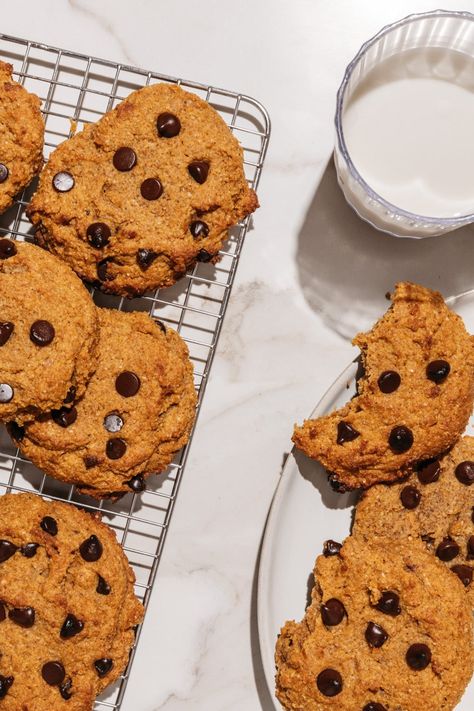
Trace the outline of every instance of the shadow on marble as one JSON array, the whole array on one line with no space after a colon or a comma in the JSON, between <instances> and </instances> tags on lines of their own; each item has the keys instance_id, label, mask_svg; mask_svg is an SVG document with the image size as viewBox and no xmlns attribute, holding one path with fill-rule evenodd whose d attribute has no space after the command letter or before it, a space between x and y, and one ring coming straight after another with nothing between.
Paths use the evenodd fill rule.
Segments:
<instances>
[{"instance_id":1,"label":"shadow on marble","mask_svg":"<svg viewBox=\"0 0 474 711\"><path fill-rule=\"evenodd\" d=\"M320 313L329 326L345 338L352 338L358 331L367 329L386 308L385 294L400 280L415 281L439 290L447 297L458 294L474 287L474 272L472 268L474 253L474 225L469 225L448 235L423 239L405 239L392 237L376 230L359 218L346 202L338 185L332 156L309 206L298 237L297 256L298 276L304 296L312 309Z\"/></svg>"},{"instance_id":2,"label":"shadow on marble","mask_svg":"<svg viewBox=\"0 0 474 711\"><path fill-rule=\"evenodd\" d=\"M323 503L326 508L333 509L343 509L353 507L357 498L357 492L338 493L332 489L328 481L328 475L324 467L314 460L310 459L302 452L295 449L293 453L301 476L312 484L319 492Z\"/></svg>"}]
</instances>

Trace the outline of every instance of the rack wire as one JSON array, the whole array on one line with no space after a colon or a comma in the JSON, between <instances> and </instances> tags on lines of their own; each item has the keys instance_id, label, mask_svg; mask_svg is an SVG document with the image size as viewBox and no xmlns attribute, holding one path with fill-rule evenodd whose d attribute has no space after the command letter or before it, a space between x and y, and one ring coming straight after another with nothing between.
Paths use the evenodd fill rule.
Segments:
<instances>
[{"instance_id":1,"label":"rack wire","mask_svg":"<svg viewBox=\"0 0 474 711\"><path fill-rule=\"evenodd\" d=\"M259 102L246 95L89 56L0 33L0 58L13 64L15 79L41 98L46 127L45 138L45 160L57 145L88 123L96 121L133 91L155 81L177 84L189 89L211 104L221 115L242 145L246 178L252 188L257 189L270 135L270 121L267 111ZM99 511L106 522L114 529L136 574L136 592L146 609L154 583L192 439L165 472L148 480L146 491L140 494L130 493L115 503L103 500L99 503L78 493L75 488L49 478L22 457L2 427L0 434L0 494L9 491L28 491L54 499L68 501L91 511ZM187 343L194 368L194 381L198 396L197 415L199 413L244 241L252 219L247 218L230 232L218 265L199 263L173 287L130 300L91 291L97 304L126 311L142 310L176 329ZM34 181L0 219L0 235L7 234L16 239L33 241L33 229L23 212L37 186ZM140 626L127 670L118 681L95 702L95 711L117 711L121 708L141 630Z\"/></svg>"}]
</instances>

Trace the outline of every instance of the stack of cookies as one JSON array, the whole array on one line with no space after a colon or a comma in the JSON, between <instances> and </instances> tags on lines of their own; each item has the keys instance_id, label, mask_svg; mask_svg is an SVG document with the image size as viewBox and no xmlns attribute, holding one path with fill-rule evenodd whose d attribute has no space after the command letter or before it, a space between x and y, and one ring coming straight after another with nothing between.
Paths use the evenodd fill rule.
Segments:
<instances>
[{"instance_id":1,"label":"stack of cookies","mask_svg":"<svg viewBox=\"0 0 474 711\"><path fill-rule=\"evenodd\" d=\"M414 284L402 283L396 287L391 308L369 333L359 335L353 342L361 348L355 397L342 409L294 428L295 445L326 467L331 485L337 490L364 489L356 508L352 533L342 545L329 539L316 563L311 603L301 623L289 622L283 628L276 647L277 695L284 708L298 711L451 711L460 699L472 675L474 666L473 627L474 491L474 438L463 436L474 402L474 339L466 331L461 319L447 308L441 295Z\"/></svg>"}]
</instances>

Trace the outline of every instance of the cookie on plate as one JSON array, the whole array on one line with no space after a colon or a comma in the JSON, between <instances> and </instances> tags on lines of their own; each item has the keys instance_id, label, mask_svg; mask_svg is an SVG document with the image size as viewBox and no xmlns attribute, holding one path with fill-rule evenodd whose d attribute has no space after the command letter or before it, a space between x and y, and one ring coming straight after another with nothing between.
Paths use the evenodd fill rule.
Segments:
<instances>
[{"instance_id":1,"label":"cookie on plate","mask_svg":"<svg viewBox=\"0 0 474 711\"><path fill-rule=\"evenodd\" d=\"M92 709L95 697L124 672L134 640L134 627L142 620L143 610L134 593L134 575L113 531L95 517L68 504L46 501L32 494L6 494L0 498L0 617L1 643L0 668L0 705L6 711L25 709L32 711L87 711Z\"/></svg>"},{"instance_id":2,"label":"cookie on plate","mask_svg":"<svg viewBox=\"0 0 474 711\"><path fill-rule=\"evenodd\" d=\"M357 505L353 533L370 542L379 539L388 543L392 540L423 540L431 552L448 565L459 577L469 591L472 606L474 607L474 586L473 582L474 558L474 438L466 436L459 441L449 453L438 459L420 463L416 471L401 483L377 485L366 491Z\"/></svg>"},{"instance_id":3,"label":"cookie on plate","mask_svg":"<svg viewBox=\"0 0 474 711\"><path fill-rule=\"evenodd\" d=\"M75 392L78 397L82 394L95 364L94 352L97 339L97 312L88 292L76 275L60 260L34 245L7 239L0 239L0 422L14 420L20 423L33 418L35 414L57 408Z\"/></svg>"},{"instance_id":4,"label":"cookie on plate","mask_svg":"<svg viewBox=\"0 0 474 711\"><path fill-rule=\"evenodd\" d=\"M289 622L283 627L276 646L276 682L277 696L284 708L293 711L396 711L450 711L458 702L471 676L473 667L473 634L470 604L460 581L420 545L406 545L394 543L390 546L370 545L365 541L350 536L336 555L318 557L314 574L316 582L312 592L312 601L301 623Z\"/></svg>"},{"instance_id":5,"label":"cookie on plate","mask_svg":"<svg viewBox=\"0 0 474 711\"><path fill-rule=\"evenodd\" d=\"M198 261L214 261L230 227L255 210L258 205L256 195L248 186L244 175L242 149L221 117L208 103L174 85L156 84L136 91L100 120L60 145L52 154L42 174L39 187L28 209L29 217L35 226L37 242L66 261L85 280L99 284L103 291L132 296L143 293L147 290L171 285Z\"/></svg>"},{"instance_id":6,"label":"cookie on plate","mask_svg":"<svg viewBox=\"0 0 474 711\"><path fill-rule=\"evenodd\" d=\"M41 102L37 96L28 92L25 88L12 79L13 66L0 61L0 213L4 212L13 202L16 195L31 182L32 178L40 171L43 161L44 123L40 108Z\"/></svg>"},{"instance_id":7,"label":"cookie on plate","mask_svg":"<svg viewBox=\"0 0 474 711\"><path fill-rule=\"evenodd\" d=\"M358 335L352 342L361 349L362 375L358 381L358 393L347 405L329 415L310 420L295 428L293 442L309 456L319 461L331 473L334 482L347 488L366 488L375 483L401 479L416 461L437 456L448 449L462 434L470 416L474 397L474 338L468 334L460 317L448 309L440 293L414 284L399 282L392 297L393 305L368 333Z\"/></svg>"},{"instance_id":8,"label":"cookie on plate","mask_svg":"<svg viewBox=\"0 0 474 711\"><path fill-rule=\"evenodd\" d=\"M187 442L195 415L196 397L187 346L175 331L152 319L145 313L98 309L100 329L96 369L84 396L73 405L68 405L21 428L10 428L10 432L25 456L29 458L41 469L55 478L77 485L82 492L95 497L118 496L131 491L141 491L145 485L144 479L147 475L164 470L176 452Z\"/></svg>"}]
</instances>

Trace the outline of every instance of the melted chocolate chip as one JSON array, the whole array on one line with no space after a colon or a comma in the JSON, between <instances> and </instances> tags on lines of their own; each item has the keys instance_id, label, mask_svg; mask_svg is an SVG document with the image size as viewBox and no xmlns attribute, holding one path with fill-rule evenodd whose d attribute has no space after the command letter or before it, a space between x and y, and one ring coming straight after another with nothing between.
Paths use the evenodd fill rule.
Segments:
<instances>
[{"instance_id":1,"label":"melted chocolate chip","mask_svg":"<svg viewBox=\"0 0 474 711\"><path fill-rule=\"evenodd\" d=\"M15 554L18 549L16 545L9 541L5 540L0 540L0 563L4 563Z\"/></svg>"},{"instance_id":2,"label":"melted chocolate chip","mask_svg":"<svg viewBox=\"0 0 474 711\"><path fill-rule=\"evenodd\" d=\"M317 687L322 694L327 697L333 697L339 694L343 688L343 681L339 672L333 669L329 668L322 671L317 678Z\"/></svg>"},{"instance_id":3,"label":"melted chocolate chip","mask_svg":"<svg viewBox=\"0 0 474 711\"><path fill-rule=\"evenodd\" d=\"M201 239L206 238L209 234L209 226L205 222L198 220L194 220L196 221L191 222L189 228L192 235L195 239Z\"/></svg>"},{"instance_id":4,"label":"melted chocolate chip","mask_svg":"<svg viewBox=\"0 0 474 711\"><path fill-rule=\"evenodd\" d=\"M336 493L343 494L350 490L344 483L339 480L337 475L333 473L328 473L328 482L332 490Z\"/></svg>"},{"instance_id":5,"label":"melted chocolate chip","mask_svg":"<svg viewBox=\"0 0 474 711\"><path fill-rule=\"evenodd\" d=\"M455 475L459 482L467 486L473 485L474 481L474 462L470 461L463 461L456 467L455 471Z\"/></svg>"},{"instance_id":6,"label":"melted chocolate chip","mask_svg":"<svg viewBox=\"0 0 474 711\"><path fill-rule=\"evenodd\" d=\"M94 467L98 465L99 464L99 460L96 456L92 455L86 455L84 458L84 462L86 469L89 469Z\"/></svg>"},{"instance_id":7,"label":"melted chocolate chip","mask_svg":"<svg viewBox=\"0 0 474 711\"><path fill-rule=\"evenodd\" d=\"M24 557L28 558L32 558L36 555L39 544L33 543L30 543L26 544L20 548L20 552Z\"/></svg>"},{"instance_id":8,"label":"melted chocolate chip","mask_svg":"<svg viewBox=\"0 0 474 711\"><path fill-rule=\"evenodd\" d=\"M67 404L74 402L75 397L76 393L76 388L73 386L71 386L68 391L67 395L63 401L66 405Z\"/></svg>"},{"instance_id":9,"label":"melted chocolate chip","mask_svg":"<svg viewBox=\"0 0 474 711\"><path fill-rule=\"evenodd\" d=\"M388 394L392 393L398 389L401 383L401 379L399 374L395 371L385 371L381 373L378 379L378 387L384 394Z\"/></svg>"},{"instance_id":10,"label":"melted chocolate chip","mask_svg":"<svg viewBox=\"0 0 474 711\"><path fill-rule=\"evenodd\" d=\"M439 460L435 459L437 460L423 462L418 465L417 475L420 482L421 483L426 485L427 484L436 482L439 478L441 470Z\"/></svg>"},{"instance_id":11,"label":"melted chocolate chip","mask_svg":"<svg viewBox=\"0 0 474 711\"><path fill-rule=\"evenodd\" d=\"M68 192L74 187L75 183L74 177L68 172L63 171L55 174L53 178L52 182L54 189L58 192Z\"/></svg>"},{"instance_id":12,"label":"melted chocolate chip","mask_svg":"<svg viewBox=\"0 0 474 711\"><path fill-rule=\"evenodd\" d=\"M399 425L391 430L388 441L391 448L395 453L403 453L409 450L413 444L413 435L410 429L403 425Z\"/></svg>"},{"instance_id":13,"label":"melted chocolate chip","mask_svg":"<svg viewBox=\"0 0 474 711\"><path fill-rule=\"evenodd\" d=\"M74 407L70 408L62 407L56 410L52 410L51 415L54 422L61 427L66 428L73 424L77 418L77 409Z\"/></svg>"},{"instance_id":14,"label":"melted chocolate chip","mask_svg":"<svg viewBox=\"0 0 474 711\"><path fill-rule=\"evenodd\" d=\"M474 559L474 536L472 536L468 539L467 546L467 558L470 560Z\"/></svg>"},{"instance_id":15,"label":"melted chocolate chip","mask_svg":"<svg viewBox=\"0 0 474 711\"><path fill-rule=\"evenodd\" d=\"M0 163L0 183L2 183L6 181L9 175L9 171L6 165L2 163Z\"/></svg>"},{"instance_id":16,"label":"melted chocolate chip","mask_svg":"<svg viewBox=\"0 0 474 711\"><path fill-rule=\"evenodd\" d=\"M131 397L137 394L140 388L140 380L138 376L134 372L128 371L124 371L118 375L115 381L115 386L118 393L124 397Z\"/></svg>"},{"instance_id":17,"label":"melted chocolate chip","mask_svg":"<svg viewBox=\"0 0 474 711\"><path fill-rule=\"evenodd\" d=\"M17 253L17 249L15 243L10 239L2 238L4 239L0 239L0 259L6 259L16 255Z\"/></svg>"},{"instance_id":18,"label":"melted chocolate chip","mask_svg":"<svg viewBox=\"0 0 474 711\"><path fill-rule=\"evenodd\" d=\"M109 459L115 460L119 459L123 457L126 451L127 447L126 443L123 439L119 438L112 438L107 441L106 447L106 454Z\"/></svg>"},{"instance_id":19,"label":"melted chocolate chip","mask_svg":"<svg viewBox=\"0 0 474 711\"><path fill-rule=\"evenodd\" d=\"M100 281L109 281L114 279L115 277L107 272L108 266L111 261L111 258L105 258L97 263L97 274Z\"/></svg>"},{"instance_id":20,"label":"melted chocolate chip","mask_svg":"<svg viewBox=\"0 0 474 711\"><path fill-rule=\"evenodd\" d=\"M110 586L102 576L98 575L98 581L97 585L96 590L97 593L103 595L109 595L111 591L111 587Z\"/></svg>"},{"instance_id":21,"label":"melted chocolate chip","mask_svg":"<svg viewBox=\"0 0 474 711\"><path fill-rule=\"evenodd\" d=\"M102 249L109 243L109 239L111 235L111 231L107 224L100 222L92 223L87 229L86 234L89 242L94 248L98 249Z\"/></svg>"},{"instance_id":22,"label":"melted chocolate chip","mask_svg":"<svg viewBox=\"0 0 474 711\"><path fill-rule=\"evenodd\" d=\"M428 646L424 644L412 644L409 648L406 654L406 660L409 667L416 671L422 671L431 663L431 652Z\"/></svg>"},{"instance_id":23,"label":"melted chocolate chip","mask_svg":"<svg viewBox=\"0 0 474 711\"><path fill-rule=\"evenodd\" d=\"M369 702L369 703L365 705L362 711L387 711L386 707L381 704L377 702Z\"/></svg>"},{"instance_id":24,"label":"melted chocolate chip","mask_svg":"<svg viewBox=\"0 0 474 711\"><path fill-rule=\"evenodd\" d=\"M158 133L160 137L166 138L170 138L174 137L179 134L181 128L181 124L178 118L173 114L168 112L164 112L158 116L156 124Z\"/></svg>"},{"instance_id":25,"label":"melted chocolate chip","mask_svg":"<svg viewBox=\"0 0 474 711\"><path fill-rule=\"evenodd\" d=\"M8 615L11 620L16 624L24 628L29 628L33 626L35 621L35 612L34 608L28 607L24 608L14 608L10 610Z\"/></svg>"},{"instance_id":26,"label":"melted chocolate chip","mask_svg":"<svg viewBox=\"0 0 474 711\"><path fill-rule=\"evenodd\" d=\"M0 347L5 345L14 331L14 323L6 321L0 323Z\"/></svg>"},{"instance_id":27,"label":"melted chocolate chip","mask_svg":"<svg viewBox=\"0 0 474 711\"><path fill-rule=\"evenodd\" d=\"M450 370L450 366L448 362L444 360L436 360L429 363L426 369L426 377L437 384L441 383L448 377Z\"/></svg>"},{"instance_id":28,"label":"melted chocolate chip","mask_svg":"<svg viewBox=\"0 0 474 711\"><path fill-rule=\"evenodd\" d=\"M451 569L459 578L465 587L467 587L472 583L473 575L473 570L470 566L464 565L454 565Z\"/></svg>"},{"instance_id":29,"label":"melted chocolate chip","mask_svg":"<svg viewBox=\"0 0 474 711\"><path fill-rule=\"evenodd\" d=\"M0 604L0 622L3 622L6 618L6 610L4 605L1 601Z\"/></svg>"},{"instance_id":30,"label":"melted chocolate chip","mask_svg":"<svg viewBox=\"0 0 474 711\"><path fill-rule=\"evenodd\" d=\"M14 393L13 388L9 384L5 383L0 383L0 403L7 403L11 401L13 397Z\"/></svg>"},{"instance_id":31,"label":"melted chocolate chip","mask_svg":"<svg viewBox=\"0 0 474 711\"><path fill-rule=\"evenodd\" d=\"M52 536L56 536L58 532L58 528L56 520L49 516L45 516L40 523L40 528L47 533Z\"/></svg>"},{"instance_id":32,"label":"melted chocolate chip","mask_svg":"<svg viewBox=\"0 0 474 711\"><path fill-rule=\"evenodd\" d=\"M192 161L188 166L188 171L191 176L197 183L202 184L207 180L209 169L209 163L205 161Z\"/></svg>"},{"instance_id":33,"label":"melted chocolate chip","mask_svg":"<svg viewBox=\"0 0 474 711\"><path fill-rule=\"evenodd\" d=\"M42 676L45 682L49 685L53 686L60 685L64 681L65 675L65 670L61 662L57 661L51 661L43 665L42 670Z\"/></svg>"},{"instance_id":34,"label":"melted chocolate chip","mask_svg":"<svg viewBox=\"0 0 474 711\"><path fill-rule=\"evenodd\" d=\"M375 607L381 612L388 615L393 616L397 616L401 613L400 600L398 594L392 591L384 591Z\"/></svg>"},{"instance_id":35,"label":"melted chocolate chip","mask_svg":"<svg viewBox=\"0 0 474 711\"><path fill-rule=\"evenodd\" d=\"M78 634L82 631L84 627L84 623L72 614L70 613L66 617L60 632L60 637L63 639L68 639L73 637Z\"/></svg>"},{"instance_id":36,"label":"melted chocolate chip","mask_svg":"<svg viewBox=\"0 0 474 711\"><path fill-rule=\"evenodd\" d=\"M436 554L439 559L445 562L451 561L459 554L460 550L459 545L452 539L446 536L439 544L436 550Z\"/></svg>"},{"instance_id":37,"label":"melted chocolate chip","mask_svg":"<svg viewBox=\"0 0 474 711\"><path fill-rule=\"evenodd\" d=\"M99 677L102 678L106 676L109 673L113 666L113 660L109 658L103 658L94 661L94 666Z\"/></svg>"},{"instance_id":38,"label":"melted chocolate chip","mask_svg":"<svg viewBox=\"0 0 474 711\"><path fill-rule=\"evenodd\" d=\"M149 201L152 201L160 198L163 193L163 188L162 184L159 179L155 178L148 178L143 181L140 187L140 191L143 198Z\"/></svg>"},{"instance_id":39,"label":"melted chocolate chip","mask_svg":"<svg viewBox=\"0 0 474 711\"><path fill-rule=\"evenodd\" d=\"M146 484L144 479L142 475L138 474L126 482L132 491L136 493L140 493L146 489Z\"/></svg>"},{"instance_id":40,"label":"melted chocolate chip","mask_svg":"<svg viewBox=\"0 0 474 711\"><path fill-rule=\"evenodd\" d=\"M339 421L337 428L337 444L341 445L347 442L353 441L361 434L348 423L343 421Z\"/></svg>"},{"instance_id":41,"label":"melted chocolate chip","mask_svg":"<svg viewBox=\"0 0 474 711\"><path fill-rule=\"evenodd\" d=\"M207 263L211 261L213 257L214 256L207 251L208 250L201 249L196 256L197 261L203 263Z\"/></svg>"},{"instance_id":42,"label":"melted chocolate chip","mask_svg":"<svg viewBox=\"0 0 474 711\"><path fill-rule=\"evenodd\" d=\"M338 599L332 598L321 605L320 612L321 610L321 616L323 623L327 626L336 626L340 624L344 618L346 611L344 605Z\"/></svg>"},{"instance_id":43,"label":"melted chocolate chip","mask_svg":"<svg viewBox=\"0 0 474 711\"><path fill-rule=\"evenodd\" d=\"M124 424L123 419L116 413L109 413L104 419L103 423L106 430L111 433L115 433L121 430Z\"/></svg>"},{"instance_id":44,"label":"melted chocolate chip","mask_svg":"<svg viewBox=\"0 0 474 711\"><path fill-rule=\"evenodd\" d=\"M8 424L8 430L13 439L17 442L21 442L25 435L25 428L17 424L17 423L13 421Z\"/></svg>"},{"instance_id":45,"label":"melted chocolate chip","mask_svg":"<svg viewBox=\"0 0 474 711\"><path fill-rule=\"evenodd\" d=\"M59 688L61 696L64 700L69 700L72 696L71 690L72 686L72 680L69 676L68 679L61 684Z\"/></svg>"},{"instance_id":46,"label":"melted chocolate chip","mask_svg":"<svg viewBox=\"0 0 474 711\"><path fill-rule=\"evenodd\" d=\"M142 270L146 271L155 260L158 256L158 254L152 250L148 249L140 249L137 251L136 260L138 265Z\"/></svg>"},{"instance_id":47,"label":"melted chocolate chip","mask_svg":"<svg viewBox=\"0 0 474 711\"><path fill-rule=\"evenodd\" d=\"M113 165L118 171L125 172L129 171L136 165L137 161L137 157L135 152L132 148L124 146L120 148L114 153L113 160Z\"/></svg>"},{"instance_id":48,"label":"melted chocolate chip","mask_svg":"<svg viewBox=\"0 0 474 711\"><path fill-rule=\"evenodd\" d=\"M163 322L157 319L155 321L156 324L165 335L167 333L166 328Z\"/></svg>"},{"instance_id":49,"label":"melted chocolate chip","mask_svg":"<svg viewBox=\"0 0 474 711\"><path fill-rule=\"evenodd\" d=\"M375 648L381 648L388 638L388 633L379 625L373 622L369 622L366 629L365 633L365 637L367 642L370 647Z\"/></svg>"},{"instance_id":50,"label":"melted chocolate chip","mask_svg":"<svg viewBox=\"0 0 474 711\"><path fill-rule=\"evenodd\" d=\"M55 336L55 330L53 326L49 321L43 320L37 320L32 325L30 329L30 338L33 343L41 347L49 345L53 340Z\"/></svg>"},{"instance_id":51,"label":"melted chocolate chip","mask_svg":"<svg viewBox=\"0 0 474 711\"><path fill-rule=\"evenodd\" d=\"M5 697L13 683L14 679L14 678L15 677L11 676L6 677L2 675L0 675L0 699Z\"/></svg>"},{"instance_id":52,"label":"melted chocolate chip","mask_svg":"<svg viewBox=\"0 0 474 711\"><path fill-rule=\"evenodd\" d=\"M328 557L338 555L341 549L342 544L330 539L325 542L323 548L323 556Z\"/></svg>"},{"instance_id":53,"label":"melted chocolate chip","mask_svg":"<svg viewBox=\"0 0 474 711\"><path fill-rule=\"evenodd\" d=\"M412 486L405 486L400 493L400 499L403 505L407 509L412 510L418 507L421 500L421 494L416 487Z\"/></svg>"},{"instance_id":54,"label":"melted chocolate chip","mask_svg":"<svg viewBox=\"0 0 474 711\"><path fill-rule=\"evenodd\" d=\"M79 550L82 557L85 561L90 562L94 562L100 559L103 552L103 548L101 543L97 536L92 535L83 542L80 546Z\"/></svg>"}]
</instances>

